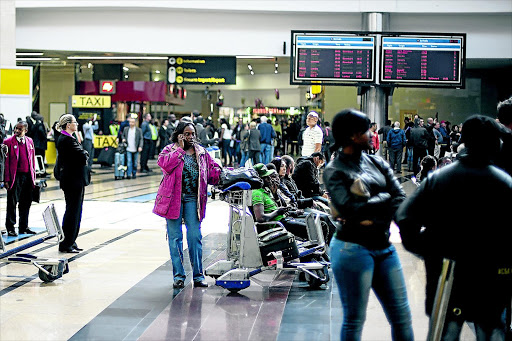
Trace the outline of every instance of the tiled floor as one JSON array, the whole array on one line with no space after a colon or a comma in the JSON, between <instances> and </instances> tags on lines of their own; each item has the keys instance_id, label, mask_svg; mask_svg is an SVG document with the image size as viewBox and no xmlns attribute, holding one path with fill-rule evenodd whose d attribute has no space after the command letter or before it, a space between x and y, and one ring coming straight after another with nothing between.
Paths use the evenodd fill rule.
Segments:
<instances>
[{"instance_id":1,"label":"tiled floor","mask_svg":"<svg viewBox=\"0 0 512 341\"><path fill-rule=\"evenodd\" d=\"M151 212L156 191L160 181L160 174L152 162L154 173L140 176L134 180L115 180L110 169L96 169L92 185L87 187L80 235L77 242L84 251L77 255L60 254L55 245L39 244L28 251L40 257L69 257L70 272L51 284L45 284L37 277L37 268L31 265L13 264L0 264L0 340L275 340L338 340L341 323L341 306L335 282L331 280L323 290L312 290L293 273L267 271L253 277L250 287L235 294L213 285L206 289L194 288L188 283L184 290L172 290L172 274L165 230L165 221ZM413 326L417 340L425 340L429 322L424 313L424 271L422 261L402 249L396 227L392 229L392 240L396 245L403 265L413 317ZM204 266L224 257L228 217L228 205L220 201L210 201L202 228L204 239ZM385 316L376 298L372 294L363 335L363 340L390 340L390 329ZM30 217L30 227L44 228L41 212L52 202L61 219L65 208L62 194L56 181L48 180L48 187L43 191L41 203L33 205ZM5 191L0 196L0 226L5 223ZM7 244L8 249L19 246L39 236ZM414 184L404 180L405 191L414 191ZM206 278L211 285L215 281L211 278Z\"/></svg>"}]
</instances>

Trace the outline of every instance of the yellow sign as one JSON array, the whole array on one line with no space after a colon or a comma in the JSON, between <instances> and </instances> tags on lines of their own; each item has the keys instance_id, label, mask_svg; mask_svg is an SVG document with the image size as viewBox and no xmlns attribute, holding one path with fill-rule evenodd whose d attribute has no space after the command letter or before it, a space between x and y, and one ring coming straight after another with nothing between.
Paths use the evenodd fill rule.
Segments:
<instances>
[{"instance_id":1,"label":"yellow sign","mask_svg":"<svg viewBox=\"0 0 512 341\"><path fill-rule=\"evenodd\" d=\"M30 76L30 70L26 69L0 69L0 94L5 95L30 95L30 88L32 84Z\"/></svg>"},{"instance_id":2,"label":"yellow sign","mask_svg":"<svg viewBox=\"0 0 512 341\"><path fill-rule=\"evenodd\" d=\"M86 95L72 95L72 108L111 108L111 96L102 96L94 95L90 96Z\"/></svg>"},{"instance_id":3,"label":"yellow sign","mask_svg":"<svg viewBox=\"0 0 512 341\"><path fill-rule=\"evenodd\" d=\"M183 77L181 76L177 76L176 79L177 84L178 83L182 83L183 81Z\"/></svg>"},{"instance_id":4,"label":"yellow sign","mask_svg":"<svg viewBox=\"0 0 512 341\"><path fill-rule=\"evenodd\" d=\"M118 146L117 140L117 136L113 135L94 135L94 148L99 148L112 147L117 148Z\"/></svg>"},{"instance_id":5,"label":"yellow sign","mask_svg":"<svg viewBox=\"0 0 512 341\"><path fill-rule=\"evenodd\" d=\"M176 70L176 72L179 74L183 73L183 67L179 66L181 67L177 67Z\"/></svg>"}]
</instances>

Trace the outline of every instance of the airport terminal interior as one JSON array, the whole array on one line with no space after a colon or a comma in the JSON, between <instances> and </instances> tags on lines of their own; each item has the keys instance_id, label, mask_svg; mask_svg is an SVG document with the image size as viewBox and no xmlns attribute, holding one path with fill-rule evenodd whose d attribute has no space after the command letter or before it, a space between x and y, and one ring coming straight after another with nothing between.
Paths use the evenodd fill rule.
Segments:
<instances>
[{"instance_id":1,"label":"airport terminal interior","mask_svg":"<svg viewBox=\"0 0 512 341\"><path fill-rule=\"evenodd\" d=\"M186 277L184 288L174 288L165 219L152 213L162 174L156 156L147 163L152 172L138 172L136 178L117 178L115 163L100 161L103 150L118 148L117 134L111 128L112 123L134 118L138 127L148 112L159 125L173 113L177 119L201 116L219 128L221 118L232 124L239 119L246 123L266 115L271 121L304 124L309 112L317 112L321 122L330 122L341 109L352 108L363 111L380 128L389 120L403 124L405 117L437 118L457 126L473 113L496 117L496 103L512 96L512 8L511 0L467 1L456 0L232 1L200 1L0 0L0 112L12 126L20 118L24 120L34 111L43 118L49 142L36 179L45 183L38 203L32 202L28 227L37 234L2 235L5 246L0 256L0 341L63 340L339 340L343 315L338 288L331 269L326 270L331 280L313 289L300 271L265 270L250 277L250 286L237 292L216 285L216 278L206 276L207 287L194 287L188 252L184 252ZM53 125L63 114L72 113L80 125L95 119L99 123L94 135L94 160L91 184L86 187L78 246L84 250L78 253L60 253L56 238L47 239L48 209L53 207L59 225L65 212L64 194L52 172L57 158ZM403 248L398 227L392 222L389 239L397 249L403 269L416 340L427 340L429 319L425 312L425 269L423 260ZM218 196L209 195L202 227L203 268L228 257L230 205ZM362 337L364 341L391 341L391 329L378 298L371 292ZM62 259L68 261L61 278L43 282L40 269L31 262L23 264L4 256L13 250L41 259ZM450 50L449 75L423 79L424 72L440 72L440 64L417 60L418 79L402 62L424 48L432 55ZM325 67L319 52L341 48L358 58L347 60L333 52L332 64L352 71L318 79L318 68ZM412 171L404 163L401 172L394 173L408 196L417 189ZM7 195L3 186L0 190L0 230L5 231ZM474 325L465 323L460 340L476 340Z\"/></svg>"}]
</instances>

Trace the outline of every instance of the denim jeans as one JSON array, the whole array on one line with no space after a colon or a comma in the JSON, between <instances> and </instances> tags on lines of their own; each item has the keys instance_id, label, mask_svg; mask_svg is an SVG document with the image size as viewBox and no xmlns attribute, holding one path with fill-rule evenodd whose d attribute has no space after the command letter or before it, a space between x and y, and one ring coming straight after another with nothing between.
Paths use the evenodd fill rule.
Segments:
<instances>
[{"instance_id":1,"label":"denim jeans","mask_svg":"<svg viewBox=\"0 0 512 341\"><path fill-rule=\"evenodd\" d=\"M406 288L401 265L395 247L391 246L381 250L370 250L358 244L342 241L333 237L330 246L331 265L338 287L343 309L343 322L341 332L341 340L360 340L366 313L370 291L371 288L378 298L391 325L393 340L414 340L410 308L408 302Z\"/></svg>"},{"instance_id":2,"label":"denim jeans","mask_svg":"<svg viewBox=\"0 0 512 341\"><path fill-rule=\"evenodd\" d=\"M272 147L270 144L262 143L261 144L261 151L260 149L261 155L261 162L265 164L267 164L271 161L272 157L271 153L272 149Z\"/></svg>"},{"instance_id":3,"label":"denim jeans","mask_svg":"<svg viewBox=\"0 0 512 341\"><path fill-rule=\"evenodd\" d=\"M136 175L137 170L138 152L131 152L127 151L126 153L127 157L127 176L132 176Z\"/></svg>"},{"instance_id":4,"label":"denim jeans","mask_svg":"<svg viewBox=\"0 0 512 341\"><path fill-rule=\"evenodd\" d=\"M247 151L241 150L241 154L240 167L244 167L244 166L246 162L249 158L249 152Z\"/></svg>"},{"instance_id":5,"label":"denim jeans","mask_svg":"<svg viewBox=\"0 0 512 341\"><path fill-rule=\"evenodd\" d=\"M180 279L185 280L186 276L183 264L183 247L182 220L184 220L187 230L187 241L190 261L192 266L193 274L193 281L203 281L205 278L203 274L202 257L202 238L198 216L197 207L197 195L186 194L182 196L180 214L179 219L166 219L169 248L173 267L173 272L174 280Z\"/></svg>"}]
</instances>

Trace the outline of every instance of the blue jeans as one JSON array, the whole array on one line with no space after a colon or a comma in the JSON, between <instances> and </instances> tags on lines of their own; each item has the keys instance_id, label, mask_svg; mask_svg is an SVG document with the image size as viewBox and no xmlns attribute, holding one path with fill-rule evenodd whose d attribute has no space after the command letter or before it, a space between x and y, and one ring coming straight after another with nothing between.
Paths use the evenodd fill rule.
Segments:
<instances>
[{"instance_id":1,"label":"blue jeans","mask_svg":"<svg viewBox=\"0 0 512 341\"><path fill-rule=\"evenodd\" d=\"M370 289L373 289L383 308L391 327L393 340L414 340L411 314L408 302L406 288L401 265L395 247L391 246L381 250L370 250L358 244L342 241L333 237L330 246L331 266L339 289L343 310L343 322L341 332L341 340L360 340L363 327L365 321Z\"/></svg>"},{"instance_id":2,"label":"blue jeans","mask_svg":"<svg viewBox=\"0 0 512 341\"><path fill-rule=\"evenodd\" d=\"M241 150L241 154L240 167L244 167L244 166L246 162L249 158L249 153L250 152Z\"/></svg>"},{"instance_id":3,"label":"blue jeans","mask_svg":"<svg viewBox=\"0 0 512 341\"><path fill-rule=\"evenodd\" d=\"M127 176L135 176L137 171L138 152L131 152L127 151L126 153L127 157Z\"/></svg>"},{"instance_id":4,"label":"blue jeans","mask_svg":"<svg viewBox=\"0 0 512 341\"><path fill-rule=\"evenodd\" d=\"M192 266L193 274L193 281L203 281L205 278L203 274L202 257L202 238L197 211L197 196L186 194L182 196L180 214L179 219L166 219L167 227L168 240L173 271L174 280L185 280L186 276L183 264L183 247L182 220L184 220L187 230L187 241L190 261Z\"/></svg>"},{"instance_id":5,"label":"blue jeans","mask_svg":"<svg viewBox=\"0 0 512 341\"><path fill-rule=\"evenodd\" d=\"M260 149L261 155L261 162L265 164L267 164L271 161L272 157L271 153L272 149L272 147L270 144L262 143L261 144L261 151Z\"/></svg>"}]
</instances>

